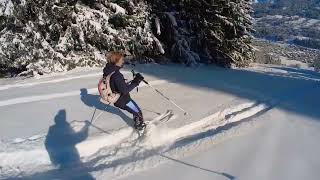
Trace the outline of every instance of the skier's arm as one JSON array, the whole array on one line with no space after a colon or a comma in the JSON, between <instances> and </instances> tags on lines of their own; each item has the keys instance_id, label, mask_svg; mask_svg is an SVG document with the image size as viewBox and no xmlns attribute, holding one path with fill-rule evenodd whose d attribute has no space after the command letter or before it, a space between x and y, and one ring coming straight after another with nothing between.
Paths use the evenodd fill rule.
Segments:
<instances>
[{"instance_id":1,"label":"skier's arm","mask_svg":"<svg viewBox=\"0 0 320 180\"><path fill-rule=\"evenodd\" d=\"M115 80L118 91L122 94L127 94L131 91L136 87L138 86L138 84L133 82L132 82L129 84L126 83L124 78L122 74L118 73L120 74L115 76Z\"/></svg>"}]
</instances>

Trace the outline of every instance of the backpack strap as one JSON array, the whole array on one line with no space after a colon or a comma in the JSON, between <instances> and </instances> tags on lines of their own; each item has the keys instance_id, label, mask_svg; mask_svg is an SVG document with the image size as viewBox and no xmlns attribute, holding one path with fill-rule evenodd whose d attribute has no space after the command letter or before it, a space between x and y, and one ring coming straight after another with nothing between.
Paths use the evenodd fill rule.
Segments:
<instances>
[{"instance_id":1,"label":"backpack strap","mask_svg":"<svg viewBox=\"0 0 320 180\"><path fill-rule=\"evenodd\" d=\"M110 84L110 83L111 76L116 72L114 71L107 76L106 77L104 80L105 85L106 83L106 88L111 90L112 91ZM107 83L108 81L109 83Z\"/></svg>"},{"instance_id":2,"label":"backpack strap","mask_svg":"<svg viewBox=\"0 0 320 180\"><path fill-rule=\"evenodd\" d=\"M116 72L114 71L112 72L108 75L107 76L103 75L103 83L104 81L105 85L108 79L110 82L111 76Z\"/></svg>"}]
</instances>

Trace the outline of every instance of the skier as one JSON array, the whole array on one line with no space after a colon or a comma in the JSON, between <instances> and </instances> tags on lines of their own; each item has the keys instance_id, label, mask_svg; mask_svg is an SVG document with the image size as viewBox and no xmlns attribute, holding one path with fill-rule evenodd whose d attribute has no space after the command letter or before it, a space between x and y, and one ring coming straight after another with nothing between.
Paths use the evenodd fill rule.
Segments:
<instances>
[{"instance_id":1,"label":"skier","mask_svg":"<svg viewBox=\"0 0 320 180\"><path fill-rule=\"evenodd\" d=\"M144 77L139 73L137 73L132 81L128 83L125 80L123 75L121 74L119 70L123 67L124 62L123 58L124 58L122 53L118 52L112 52L107 55L108 62L104 68L103 71L103 76L107 76L112 73L113 73L110 78L110 85L112 92L119 93L120 95L119 99L114 103L115 106L119 108L127 111L133 115L133 119L135 123L134 126L137 130L142 130L144 129L146 125L143 119L143 117L142 112L136 102L132 100L129 93L136 87L144 80Z\"/></svg>"}]
</instances>

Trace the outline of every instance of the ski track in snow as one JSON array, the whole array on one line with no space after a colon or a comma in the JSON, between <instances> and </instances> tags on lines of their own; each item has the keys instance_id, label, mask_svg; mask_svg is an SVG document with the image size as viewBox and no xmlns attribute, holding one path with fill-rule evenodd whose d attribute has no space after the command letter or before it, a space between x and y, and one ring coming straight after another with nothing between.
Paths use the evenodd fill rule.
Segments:
<instances>
[{"instance_id":1,"label":"ski track in snow","mask_svg":"<svg viewBox=\"0 0 320 180\"><path fill-rule=\"evenodd\" d=\"M71 80L84 78L95 77L101 76L103 74L100 72L98 73L94 73L83 75L73 76L64 78L52 79L54 80L41 81L26 83L22 83L20 82L13 84L6 85L0 86L0 91L5 90L12 88L22 88L34 86L42 84L58 83L59 82L69 81ZM128 71L121 71L122 74L129 74L132 72Z\"/></svg>"},{"instance_id":2,"label":"ski track in snow","mask_svg":"<svg viewBox=\"0 0 320 180\"><path fill-rule=\"evenodd\" d=\"M209 145L214 143L215 134L213 134L196 139L191 137L196 137L202 133L211 132L220 127L224 127L232 123L241 122L270 108L271 107L263 103L249 102L221 110L213 114L194 122L175 129L171 129L164 123L153 123L146 128L146 133L141 137L130 127L123 128L110 133L90 138L83 142L76 145L76 148L80 155L87 171L92 173L95 177L112 178L116 178L127 175L134 172L157 166L167 160L166 156L171 156L179 157L183 156L190 151L195 151L200 144L205 144ZM14 177L21 173L24 175L40 174L45 175L43 171L47 169L55 169L51 165L50 159L46 150L42 142L42 147L37 146L30 150L24 150L5 152L7 151L0 152L0 166L1 167L0 179L4 177ZM79 167L75 166L72 170L68 171L70 175L78 169L84 166Z\"/></svg>"},{"instance_id":3,"label":"ski track in snow","mask_svg":"<svg viewBox=\"0 0 320 180\"><path fill-rule=\"evenodd\" d=\"M76 91L72 91L60 93L56 93L44 95L32 96L15 98L6 100L0 101L0 107L18 104L25 103L35 102L38 101L49 100L57 98L67 97L72 96L76 96L80 94L80 91L78 90L74 90ZM169 83L168 81L164 80L155 80L150 82L151 85L157 85L162 84ZM90 88L89 90L88 88L88 93L93 94L98 93L98 89L96 88ZM139 87L145 87L148 85L144 84L140 84Z\"/></svg>"}]
</instances>

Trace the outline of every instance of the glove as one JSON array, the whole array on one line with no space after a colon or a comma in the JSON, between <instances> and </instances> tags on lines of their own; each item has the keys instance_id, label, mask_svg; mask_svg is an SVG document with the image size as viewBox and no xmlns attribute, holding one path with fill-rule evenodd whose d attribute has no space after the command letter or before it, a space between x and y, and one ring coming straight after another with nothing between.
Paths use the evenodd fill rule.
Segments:
<instances>
[{"instance_id":1,"label":"glove","mask_svg":"<svg viewBox=\"0 0 320 180\"><path fill-rule=\"evenodd\" d=\"M143 82L144 78L140 73L137 73L132 81L132 83L136 83L138 86L141 82L142 80Z\"/></svg>"}]
</instances>

